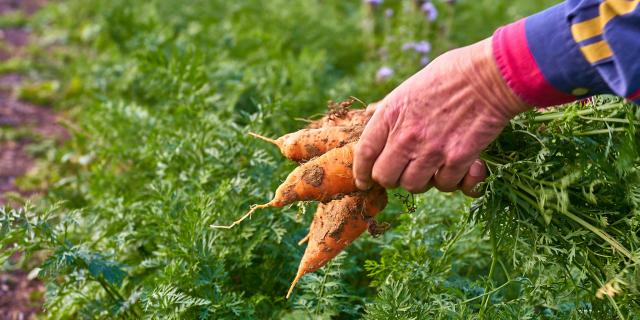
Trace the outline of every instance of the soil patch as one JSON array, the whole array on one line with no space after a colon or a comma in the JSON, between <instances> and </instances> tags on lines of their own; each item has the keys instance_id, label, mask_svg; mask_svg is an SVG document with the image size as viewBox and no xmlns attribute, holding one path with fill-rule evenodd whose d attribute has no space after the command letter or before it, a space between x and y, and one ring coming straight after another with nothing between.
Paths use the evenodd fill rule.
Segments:
<instances>
[{"instance_id":1,"label":"soil patch","mask_svg":"<svg viewBox=\"0 0 640 320\"><path fill-rule=\"evenodd\" d=\"M11 272L0 274L0 319L33 319L37 313L41 312L43 286L41 282L28 279L28 274L20 270L16 270Z\"/></svg>"}]
</instances>

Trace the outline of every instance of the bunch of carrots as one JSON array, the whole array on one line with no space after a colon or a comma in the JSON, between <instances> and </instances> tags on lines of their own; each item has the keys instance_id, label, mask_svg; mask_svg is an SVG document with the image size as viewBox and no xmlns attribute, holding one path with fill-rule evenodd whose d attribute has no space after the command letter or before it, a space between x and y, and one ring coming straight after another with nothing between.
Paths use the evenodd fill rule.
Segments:
<instances>
[{"instance_id":1,"label":"bunch of carrots","mask_svg":"<svg viewBox=\"0 0 640 320\"><path fill-rule=\"evenodd\" d=\"M375 237L385 230L385 226L376 224L374 217L387 206L387 191L380 186L375 186L367 191L357 190L352 172L354 147L371 115L366 109L348 109L354 103L355 97L339 103L330 103L328 114L299 131L287 134L277 139L271 139L254 133L250 135L276 145L285 157L300 164L276 190L274 198L266 204L255 205L242 217L229 226L212 226L216 228L232 228L240 223L258 209L272 207L282 207L298 201L315 201L319 202L307 235L298 244L308 243L296 275L287 294L288 299L296 284L303 275L316 271L336 256L367 229Z\"/></svg>"}]
</instances>

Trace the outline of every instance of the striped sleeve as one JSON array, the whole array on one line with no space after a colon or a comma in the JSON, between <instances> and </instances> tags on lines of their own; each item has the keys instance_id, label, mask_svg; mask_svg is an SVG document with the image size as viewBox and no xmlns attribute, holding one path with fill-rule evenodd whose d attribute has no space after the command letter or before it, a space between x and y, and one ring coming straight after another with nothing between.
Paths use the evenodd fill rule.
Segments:
<instances>
[{"instance_id":1,"label":"striped sleeve","mask_svg":"<svg viewBox=\"0 0 640 320\"><path fill-rule=\"evenodd\" d=\"M614 93L640 104L640 0L569 0L549 9L501 28L496 31L493 37L493 47L494 55L501 73L511 89L529 104L542 107L560 104L603 93Z\"/></svg>"}]
</instances>

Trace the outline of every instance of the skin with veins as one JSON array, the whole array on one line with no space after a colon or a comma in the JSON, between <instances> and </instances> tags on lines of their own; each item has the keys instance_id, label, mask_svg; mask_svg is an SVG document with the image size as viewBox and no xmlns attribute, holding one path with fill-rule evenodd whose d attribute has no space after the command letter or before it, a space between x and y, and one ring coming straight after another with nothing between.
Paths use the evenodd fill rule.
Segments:
<instances>
[{"instance_id":1,"label":"skin with veins","mask_svg":"<svg viewBox=\"0 0 640 320\"><path fill-rule=\"evenodd\" d=\"M508 87L501 76L493 57L490 38L473 45L445 53L423 69L405 81L375 106L375 113L365 128L356 148L354 163L354 173L359 188L366 189L375 181L387 188L400 186L411 192L418 193L424 192L432 186L447 192L461 189L466 195L479 196L474 187L486 177L486 169L478 159L480 152L491 143L514 116L529 109Z\"/></svg>"}]
</instances>

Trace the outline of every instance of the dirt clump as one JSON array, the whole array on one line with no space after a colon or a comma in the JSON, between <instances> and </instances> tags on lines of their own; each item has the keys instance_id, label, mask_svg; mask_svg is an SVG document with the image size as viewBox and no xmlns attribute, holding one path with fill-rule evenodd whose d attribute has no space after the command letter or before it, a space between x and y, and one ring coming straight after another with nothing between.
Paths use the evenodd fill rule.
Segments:
<instances>
[{"instance_id":1,"label":"dirt clump","mask_svg":"<svg viewBox=\"0 0 640 320\"><path fill-rule=\"evenodd\" d=\"M322 183L324 176L324 170L322 167L316 166L312 166L312 167L304 171L302 177L303 181L310 185L314 187L319 187Z\"/></svg>"}]
</instances>

